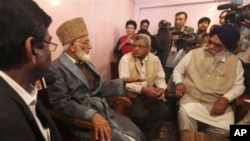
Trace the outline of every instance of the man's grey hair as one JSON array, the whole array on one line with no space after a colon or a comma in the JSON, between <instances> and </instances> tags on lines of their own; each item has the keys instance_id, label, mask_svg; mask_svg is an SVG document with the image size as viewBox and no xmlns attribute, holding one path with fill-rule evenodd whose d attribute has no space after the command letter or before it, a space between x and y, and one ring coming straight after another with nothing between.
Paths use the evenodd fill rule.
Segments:
<instances>
[{"instance_id":1,"label":"man's grey hair","mask_svg":"<svg viewBox=\"0 0 250 141\"><path fill-rule=\"evenodd\" d=\"M69 43L63 46L63 51L66 52L69 48Z\"/></svg>"},{"instance_id":2,"label":"man's grey hair","mask_svg":"<svg viewBox=\"0 0 250 141\"><path fill-rule=\"evenodd\" d=\"M134 40L136 41L140 39L143 39L146 43L147 46L151 46L151 39L149 35L145 34L138 34L135 38Z\"/></svg>"}]
</instances>

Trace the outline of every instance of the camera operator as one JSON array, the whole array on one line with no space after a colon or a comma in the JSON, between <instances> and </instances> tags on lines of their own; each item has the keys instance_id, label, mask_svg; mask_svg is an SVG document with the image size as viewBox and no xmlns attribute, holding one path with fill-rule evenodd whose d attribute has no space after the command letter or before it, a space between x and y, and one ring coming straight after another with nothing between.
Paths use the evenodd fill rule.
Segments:
<instances>
[{"instance_id":1,"label":"camera operator","mask_svg":"<svg viewBox=\"0 0 250 141\"><path fill-rule=\"evenodd\" d=\"M219 21L220 25L226 24L225 23L225 17L229 11L230 10L224 10L220 13L219 17Z\"/></svg>"},{"instance_id":2,"label":"camera operator","mask_svg":"<svg viewBox=\"0 0 250 141\"><path fill-rule=\"evenodd\" d=\"M171 34L170 33L169 39L167 45L167 50L165 54L164 53L166 60L164 64L165 68L164 69L166 77L166 81L168 81L173 71L173 66L172 62L175 57L177 53L177 52L180 48L176 46L176 36L171 36ZM177 12L175 15L175 20L174 27L175 31L178 31L188 33L194 33L194 29L191 27L185 25L187 20L188 16L186 12L180 11L182 12Z\"/></svg>"},{"instance_id":3,"label":"camera operator","mask_svg":"<svg viewBox=\"0 0 250 141\"><path fill-rule=\"evenodd\" d=\"M243 63L244 69L246 69L245 67L249 66L250 60L250 15L250 4L248 4L244 6L237 6L231 5L231 11L229 11L229 15L226 15L227 21L237 25L240 26L240 47L239 52L236 53L237 57L241 59ZM247 114L238 122L235 124L245 125L249 125L250 123L250 109ZM248 73L245 73L244 76L246 78L244 83L247 86L245 87L249 87L248 85L249 83L247 78L249 78ZM250 102L246 99L245 99L247 103L247 101ZM219 7L218 9L220 10Z\"/></svg>"},{"instance_id":4,"label":"camera operator","mask_svg":"<svg viewBox=\"0 0 250 141\"><path fill-rule=\"evenodd\" d=\"M238 27L241 36L240 37L240 42L238 43L238 47L235 51L235 54L245 63L250 63L250 4L240 6L236 4L222 4L224 5L220 5L216 8L219 10L230 9L225 16L225 22L228 23L233 24Z\"/></svg>"}]
</instances>

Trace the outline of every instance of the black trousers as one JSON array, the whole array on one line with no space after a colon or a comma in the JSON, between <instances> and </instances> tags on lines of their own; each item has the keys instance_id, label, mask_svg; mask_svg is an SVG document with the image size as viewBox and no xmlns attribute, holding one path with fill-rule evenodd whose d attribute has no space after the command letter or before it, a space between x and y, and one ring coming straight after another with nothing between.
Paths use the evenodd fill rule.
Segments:
<instances>
[{"instance_id":1,"label":"black trousers","mask_svg":"<svg viewBox=\"0 0 250 141\"><path fill-rule=\"evenodd\" d=\"M156 130L162 125L164 120L169 117L170 110L168 106L164 101L151 98L144 94L140 95L139 95L132 100L131 110L131 114L130 115L131 119L142 131L146 139L146 141L151 141Z\"/></svg>"}]
</instances>

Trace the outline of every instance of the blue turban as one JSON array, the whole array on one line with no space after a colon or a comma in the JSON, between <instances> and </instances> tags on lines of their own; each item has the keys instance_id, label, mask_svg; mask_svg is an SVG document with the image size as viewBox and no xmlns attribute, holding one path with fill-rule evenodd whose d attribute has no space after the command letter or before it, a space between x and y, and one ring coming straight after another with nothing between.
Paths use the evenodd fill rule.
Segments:
<instances>
[{"instance_id":1,"label":"blue turban","mask_svg":"<svg viewBox=\"0 0 250 141\"><path fill-rule=\"evenodd\" d=\"M240 34L238 30L233 25L229 24L223 24L222 26L218 26L214 27L210 33L210 37L215 36L213 35L217 35L220 40L223 44L228 50L233 52L237 47L237 43L240 38Z\"/></svg>"}]
</instances>

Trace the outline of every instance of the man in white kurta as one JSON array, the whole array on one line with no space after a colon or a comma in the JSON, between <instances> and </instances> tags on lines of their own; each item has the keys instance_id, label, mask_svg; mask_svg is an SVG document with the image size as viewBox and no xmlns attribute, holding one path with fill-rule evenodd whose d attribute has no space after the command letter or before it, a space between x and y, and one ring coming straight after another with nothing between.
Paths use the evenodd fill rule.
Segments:
<instances>
[{"instance_id":1,"label":"man in white kurta","mask_svg":"<svg viewBox=\"0 0 250 141\"><path fill-rule=\"evenodd\" d=\"M179 127L180 131L186 129L198 130L199 126L197 125L204 125L204 131L208 133L220 136L227 137L229 136L229 130L230 124L234 124L234 114L230 105L231 102L242 94L245 90L243 73L244 71L240 60L231 52L237 47L237 43L239 39L239 32L231 25L226 24L212 29L207 46L190 51L180 62L174 69L173 79L176 85L176 94L180 99L180 106L178 114Z\"/></svg>"}]
</instances>

